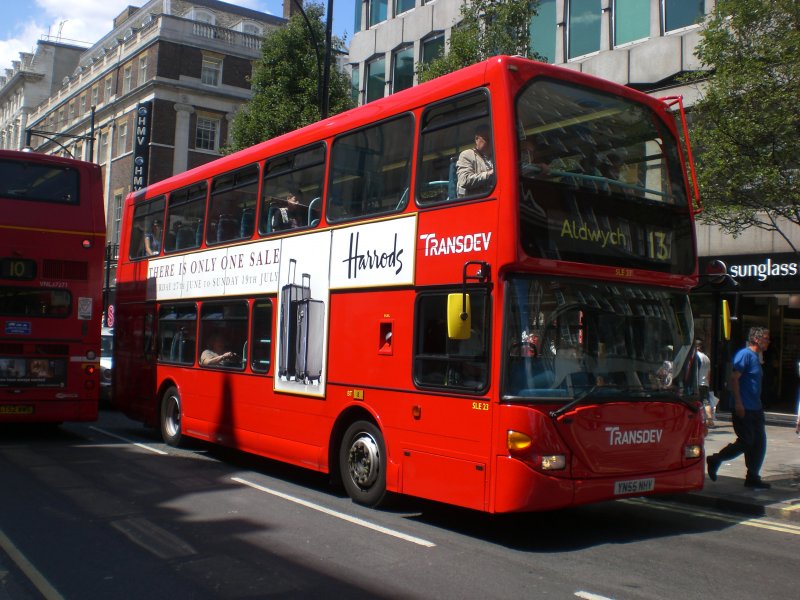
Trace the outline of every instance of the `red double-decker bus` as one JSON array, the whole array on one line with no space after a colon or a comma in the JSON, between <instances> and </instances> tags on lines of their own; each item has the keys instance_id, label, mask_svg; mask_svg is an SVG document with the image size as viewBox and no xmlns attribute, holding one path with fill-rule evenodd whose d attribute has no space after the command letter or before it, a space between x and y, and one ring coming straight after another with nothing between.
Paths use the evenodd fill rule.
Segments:
<instances>
[{"instance_id":1,"label":"red double-decker bus","mask_svg":"<svg viewBox=\"0 0 800 600\"><path fill-rule=\"evenodd\" d=\"M703 486L703 426L692 363L693 321L687 294L697 277L692 201L674 118L664 103L632 90L576 72L518 58L498 57L263 143L153 185L127 198L118 272L114 399L129 416L159 427L170 445L192 436L331 474L357 502L375 506L388 490L492 512L540 510L637 495L682 492Z\"/></svg>"},{"instance_id":2,"label":"red double-decker bus","mask_svg":"<svg viewBox=\"0 0 800 600\"><path fill-rule=\"evenodd\" d=\"M96 420L98 414L99 366L105 226L101 173L97 165L81 161L27 152L0 151L0 311L0 422L28 422L49 423Z\"/></svg>"}]
</instances>

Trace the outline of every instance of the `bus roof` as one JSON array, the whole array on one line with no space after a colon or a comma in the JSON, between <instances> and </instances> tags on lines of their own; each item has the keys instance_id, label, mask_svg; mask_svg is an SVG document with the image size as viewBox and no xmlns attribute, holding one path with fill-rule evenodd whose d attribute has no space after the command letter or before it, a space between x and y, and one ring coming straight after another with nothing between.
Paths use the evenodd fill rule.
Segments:
<instances>
[{"instance_id":1,"label":"bus roof","mask_svg":"<svg viewBox=\"0 0 800 600\"><path fill-rule=\"evenodd\" d=\"M619 84L573 70L516 56L506 56L500 55L407 89L294 130L152 184L133 193L137 200L153 197L210 177L252 164L266 156L272 156L379 121L400 113L418 108L445 98L483 86L511 71L525 70L532 75L550 76L563 80L591 86L597 89L644 103L657 110L665 110L663 103L643 93Z\"/></svg>"}]
</instances>

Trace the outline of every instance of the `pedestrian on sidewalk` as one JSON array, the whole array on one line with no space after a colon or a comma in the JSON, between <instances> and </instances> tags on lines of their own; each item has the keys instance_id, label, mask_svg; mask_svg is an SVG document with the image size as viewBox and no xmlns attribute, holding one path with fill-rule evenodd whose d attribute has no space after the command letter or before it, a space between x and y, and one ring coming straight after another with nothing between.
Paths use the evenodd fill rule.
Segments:
<instances>
[{"instance_id":1,"label":"pedestrian on sidewalk","mask_svg":"<svg viewBox=\"0 0 800 600\"><path fill-rule=\"evenodd\" d=\"M744 486L753 489L768 489L772 486L761 480L760 471L766 452L767 439L766 435L765 418L761 398L763 371L760 355L769 347L770 335L768 328L758 327L750 327L747 346L736 353L733 359L730 386L734 404L733 408L732 421L737 439L706 459L709 478L715 482L717 478L717 472L721 463L744 454L747 471Z\"/></svg>"},{"instance_id":2,"label":"pedestrian on sidewalk","mask_svg":"<svg viewBox=\"0 0 800 600\"><path fill-rule=\"evenodd\" d=\"M709 358L703 351L703 341L699 339L695 343L696 352L698 389L705 413L705 422L708 427L714 427L714 408L711 401L710 395L709 380L711 364Z\"/></svg>"}]
</instances>

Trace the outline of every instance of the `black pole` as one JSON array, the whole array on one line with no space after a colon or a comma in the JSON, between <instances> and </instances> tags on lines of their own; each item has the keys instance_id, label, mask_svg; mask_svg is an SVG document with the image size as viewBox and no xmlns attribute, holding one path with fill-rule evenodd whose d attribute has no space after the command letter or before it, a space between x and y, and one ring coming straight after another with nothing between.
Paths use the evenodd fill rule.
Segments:
<instances>
[{"instance_id":1,"label":"black pole","mask_svg":"<svg viewBox=\"0 0 800 600\"><path fill-rule=\"evenodd\" d=\"M105 278L103 292L103 314L102 321L104 326L107 326L108 320L108 311L110 287L110 270L112 250L112 244L106 244L105 269Z\"/></svg>"},{"instance_id":2,"label":"black pole","mask_svg":"<svg viewBox=\"0 0 800 600\"><path fill-rule=\"evenodd\" d=\"M333 10L333 0L328 0L326 28L325 62L324 67L322 93L322 102L321 119L327 118L329 110L329 91L330 69L332 46L331 48L332 32Z\"/></svg>"},{"instance_id":3,"label":"black pole","mask_svg":"<svg viewBox=\"0 0 800 600\"><path fill-rule=\"evenodd\" d=\"M321 116L325 109L323 100L323 96L321 88L322 84L322 64L320 53L319 43L312 25L302 5L302 0L293 0L295 4L298 8L306 24L313 42L316 57L318 77L317 84L317 91L318 103Z\"/></svg>"},{"instance_id":4,"label":"black pole","mask_svg":"<svg viewBox=\"0 0 800 600\"><path fill-rule=\"evenodd\" d=\"M92 105L90 116L90 133L88 142L89 146L89 153L88 162L93 162L94 139L95 125L95 111L96 107Z\"/></svg>"}]
</instances>

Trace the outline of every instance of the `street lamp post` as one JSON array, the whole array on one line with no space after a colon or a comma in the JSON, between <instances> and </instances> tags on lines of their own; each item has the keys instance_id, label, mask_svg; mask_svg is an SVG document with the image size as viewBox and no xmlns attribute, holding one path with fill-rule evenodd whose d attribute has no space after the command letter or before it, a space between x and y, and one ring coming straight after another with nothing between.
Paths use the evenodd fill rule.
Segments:
<instances>
[{"instance_id":1,"label":"street lamp post","mask_svg":"<svg viewBox=\"0 0 800 600\"><path fill-rule=\"evenodd\" d=\"M327 118L329 110L329 90L332 37L332 22L333 0L328 0L326 27L326 33L324 63L324 67L321 66L319 43L311 23L306 14L302 5L302 0L293 0L300 12L308 28L313 43L317 61L318 81L318 94L320 113L322 119Z\"/></svg>"},{"instance_id":2,"label":"street lamp post","mask_svg":"<svg viewBox=\"0 0 800 600\"><path fill-rule=\"evenodd\" d=\"M329 110L329 91L330 69L332 46L333 0L328 0L327 12L326 29L325 61L324 68L322 88L322 100L321 119L327 118Z\"/></svg>"},{"instance_id":3,"label":"street lamp post","mask_svg":"<svg viewBox=\"0 0 800 600\"><path fill-rule=\"evenodd\" d=\"M67 147L66 147L56 139L61 137L70 139L85 140L89 142L89 162L93 162L94 137L95 107L91 106L90 131L89 135L80 135L58 132L52 132L30 128L26 130L26 140L25 145L26 149L31 149L31 139L33 135L44 138L57 145L65 151L71 158L75 158Z\"/></svg>"}]
</instances>

